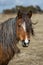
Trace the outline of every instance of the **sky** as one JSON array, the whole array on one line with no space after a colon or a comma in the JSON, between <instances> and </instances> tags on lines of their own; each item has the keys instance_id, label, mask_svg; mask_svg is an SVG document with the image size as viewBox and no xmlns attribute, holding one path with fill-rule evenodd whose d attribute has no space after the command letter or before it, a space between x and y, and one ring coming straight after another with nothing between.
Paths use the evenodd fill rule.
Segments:
<instances>
[{"instance_id":1,"label":"sky","mask_svg":"<svg viewBox=\"0 0 43 65\"><path fill-rule=\"evenodd\" d=\"M0 14L3 10L4 9L8 9L9 7L9 9L13 7L16 7L16 5L21 5L26 6L35 5L33 6L39 5L42 10L43 8L43 0L0 0Z\"/></svg>"}]
</instances>

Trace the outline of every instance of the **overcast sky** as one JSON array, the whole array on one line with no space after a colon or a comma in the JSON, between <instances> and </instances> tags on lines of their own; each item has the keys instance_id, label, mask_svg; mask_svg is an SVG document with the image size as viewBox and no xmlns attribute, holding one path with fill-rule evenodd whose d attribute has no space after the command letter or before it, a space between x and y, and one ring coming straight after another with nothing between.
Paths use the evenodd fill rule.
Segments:
<instances>
[{"instance_id":1,"label":"overcast sky","mask_svg":"<svg viewBox=\"0 0 43 65\"><path fill-rule=\"evenodd\" d=\"M17 5L22 5L24 6L35 5L33 6L38 5L42 8L40 9L43 9L43 0L0 0L0 11L1 13L3 9L11 8L16 6Z\"/></svg>"}]
</instances>

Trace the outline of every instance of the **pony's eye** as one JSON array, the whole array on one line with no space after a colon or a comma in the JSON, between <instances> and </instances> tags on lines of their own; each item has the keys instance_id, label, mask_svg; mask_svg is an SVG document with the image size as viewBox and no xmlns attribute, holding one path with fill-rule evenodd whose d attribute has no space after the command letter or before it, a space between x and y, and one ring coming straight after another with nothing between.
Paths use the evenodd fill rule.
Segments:
<instances>
[{"instance_id":1,"label":"pony's eye","mask_svg":"<svg viewBox=\"0 0 43 65\"><path fill-rule=\"evenodd\" d=\"M19 27L21 27L20 23L18 26Z\"/></svg>"}]
</instances>

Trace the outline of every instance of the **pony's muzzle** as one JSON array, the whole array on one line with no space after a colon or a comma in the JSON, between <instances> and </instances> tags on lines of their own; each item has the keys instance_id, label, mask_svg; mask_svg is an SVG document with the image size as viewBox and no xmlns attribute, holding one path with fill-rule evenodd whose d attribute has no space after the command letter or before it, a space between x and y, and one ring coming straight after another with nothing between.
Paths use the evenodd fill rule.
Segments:
<instances>
[{"instance_id":1,"label":"pony's muzzle","mask_svg":"<svg viewBox=\"0 0 43 65\"><path fill-rule=\"evenodd\" d=\"M28 47L30 42L30 40L27 41L27 42L24 40L22 40L22 46L24 47Z\"/></svg>"}]
</instances>

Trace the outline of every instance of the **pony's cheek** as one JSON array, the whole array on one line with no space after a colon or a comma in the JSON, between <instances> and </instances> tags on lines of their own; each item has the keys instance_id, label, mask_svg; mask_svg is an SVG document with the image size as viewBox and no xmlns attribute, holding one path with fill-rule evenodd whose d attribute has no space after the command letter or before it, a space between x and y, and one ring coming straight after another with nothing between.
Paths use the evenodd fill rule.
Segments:
<instances>
[{"instance_id":1,"label":"pony's cheek","mask_svg":"<svg viewBox=\"0 0 43 65\"><path fill-rule=\"evenodd\" d=\"M19 35L19 37L21 41L24 40L24 36L23 35Z\"/></svg>"}]
</instances>

